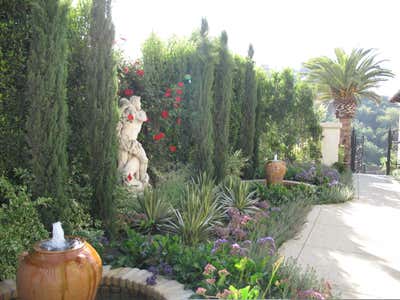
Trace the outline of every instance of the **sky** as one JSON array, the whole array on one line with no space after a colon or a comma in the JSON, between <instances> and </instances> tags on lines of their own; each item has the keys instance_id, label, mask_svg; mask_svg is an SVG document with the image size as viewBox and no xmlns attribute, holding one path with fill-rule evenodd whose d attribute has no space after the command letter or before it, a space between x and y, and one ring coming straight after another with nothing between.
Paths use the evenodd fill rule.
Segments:
<instances>
[{"instance_id":1,"label":"sky","mask_svg":"<svg viewBox=\"0 0 400 300\"><path fill-rule=\"evenodd\" d=\"M167 1L159 0L113 0L113 18L118 46L124 50L126 55L132 58L140 57L140 47L153 31L164 40L174 36L188 36L200 26L202 16L208 19L210 37L218 37L222 30L227 30L229 47L232 52L243 55L247 54L249 43L253 44L255 51L254 58L258 66L265 65L276 70L288 67L298 70L304 61L317 56L334 56L334 48L340 47L348 51L354 48L376 48L379 54L378 58L390 60L382 65L392 70L396 77L382 84L378 91L381 95L392 96L400 89L400 65L399 18L400 0L255 0L195 0L171 0Z\"/></svg>"}]
</instances>

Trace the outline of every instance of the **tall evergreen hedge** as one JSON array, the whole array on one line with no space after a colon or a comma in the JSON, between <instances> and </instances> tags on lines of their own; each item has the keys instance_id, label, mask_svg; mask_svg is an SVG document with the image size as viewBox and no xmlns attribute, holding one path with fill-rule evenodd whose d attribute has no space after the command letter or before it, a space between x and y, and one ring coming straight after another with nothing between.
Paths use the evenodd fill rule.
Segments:
<instances>
[{"instance_id":1,"label":"tall evergreen hedge","mask_svg":"<svg viewBox=\"0 0 400 300\"><path fill-rule=\"evenodd\" d=\"M244 93L242 101L242 114L243 112L241 131L241 147L243 151L244 156L249 157L252 163L254 154L254 143L255 131L256 113L257 99L256 82L253 58L254 52L253 46L251 44L249 47L247 60L246 64L246 68L244 88ZM251 163L245 168L244 174L246 178L252 178L254 174L254 165Z\"/></svg>"},{"instance_id":2,"label":"tall evergreen hedge","mask_svg":"<svg viewBox=\"0 0 400 300\"><path fill-rule=\"evenodd\" d=\"M113 196L117 181L117 140L116 135L117 113L116 84L116 67L112 47L114 36L114 28L111 17L111 1L107 0L94 0L92 5L89 34L89 47L87 63L87 80L86 84L88 107L88 142L89 174L93 189L92 215L101 219L108 231L112 225L112 220L114 207L113 202Z\"/></svg>"},{"instance_id":3,"label":"tall evergreen hedge","mask_svg":"<svg viewBox=\"0 0 400 300\"><path fill-rule=\"evenodd\" d=\"M225 174L227 156L229 155L229 125L231 109L233 66L232 58L229 52L227 42L228 44L228 37L226 32L224 30L221 35L219 43L218 56L218 62L215 68L214 99L214 139L215 143L214 154L215 175L218 181L224 180Z\"/></svg>"},{"instance_id":4,"label":"tall evergreen hedge","mask_svg":"<svg viewBox=\"0 0 400 300\"><path fill-rule=\"evenodd\" d=\"M75 8L71 8L68 20L69 21L68 32L69 49L68 62L67 93L67 100L69 111L69 116L70 132L67 147L69 161L75 172L80 174L87 173L88 151L88 114L89 116L86 86L87 76L87 70L86 61L88 58L89 29L91 4L92 0L80 0Z\"/></svg>"},{"instance_id":5,"label":"tall evergreen hedge","mask_svg":"<svg viewBox=\"0 0 400 300\"><path fill-rule=\"evenodd\" d=\"M68 131L67 119L68 115L66 100L66 67L67 45L66 35L68 7L66 3L55 0L34 0L32 7L32 36L28 63L26 97L30 107L27 113L26 130L30 156L30 167L35 179L32 188L35 196L48 196L53 197L55 202L50 209L44 211L45 222L49 223L61 217L66 198L65 185L67 173L67 155L66 146Z\"/></svg>"},{"instance_id":6,"label":"tall evergreen hedge","mask_svg":"<svg viewBox=\"0 0 400 300\"><path fill-rule=\"evenodd\" d=\"M203 18L201 26L199 42L196 51L193 56L192 63L192 76L193 80L191 86L192 91L191 108L191 112L190 116L192 125L191 127L192 131L193 147L191 155L194 166L197 171L206 171L209 175L214 175L213 158L214 149L213 130L213 121L212 117L213 95L214 69L215 66L212 55L212 46L207 37L208 33L208 22Z\"/></svg>"}]
</instances>

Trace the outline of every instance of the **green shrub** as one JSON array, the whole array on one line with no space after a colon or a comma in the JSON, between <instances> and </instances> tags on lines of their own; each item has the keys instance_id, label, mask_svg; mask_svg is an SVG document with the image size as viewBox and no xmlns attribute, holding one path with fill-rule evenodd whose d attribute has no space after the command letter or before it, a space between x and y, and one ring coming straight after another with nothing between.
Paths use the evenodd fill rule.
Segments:
<instances>
[{"instance_id":1,"label":"green shrub","mask_svg":"<svg viewBox=\"0 0 400 300\"><path fill-rule=\"evenodd\" d=\"M186 168L181 168L177 170L169 172L160 178L158 183L155 188L160 191L165 199L170 204L175 207L178 203L178 201L182 196L185 190L185 188L188 182L189 176L189 170Z\"/></svg>"},{"instance_id":2,"label":"green shrub","mask_svg":"<svg viewBox=\"0 0 400 300\"><path fill-rule=\"evenodd\" d=\"M13 278L15 275L18 256L24 251L29 251L32 244L48 237L48 234L40 220L37 208L49 204L50 199L40 198L35 201L32 201L24 186L14 186L4 177L0 177L0 267L0 281L9 278Z\"/></svg>"},{"instance_id":3,"label":"green shrub","mask_svg":"<svg viewBox=\"0 0 400 300\"><path fill-rule=\"evenodd\" d=\"M268 186L263 183L257 183L256 186L257 193L260 198L267 201L272 205L277 206L281 205L281 204L289 202L292 198L292 196L290 190L283 185L278 184L276 185L272 185Z\"/></svg>"},{"instance_id":4,"label":"green shrub","mask_svg":"<svg viewBox=\"0 0 400 300\"><path fill-rule=\"evenodd\" d=\"M334 162L336 163L332 164L332 167L336 169L340 174L343 174L348 168L344 162Z\"/></svg>"},{"instance_id":5,"label":"green shrub","mask_svg":"<svg viewBox=\"0 0 400 300\"><path fill-rule=\"evenodd\" d=\"M170 222L169 229L174 233L180 235L183 241L188 244L195 244L201 241L207 240L208 237L215 225L220 224L223 215L221 207L216 200L216 196L217 190L212 180L206 174L202 174L187 187L183 196L180 200L177 209L174 209L175 219Z\"/></svg>"},{"instance_id":6,"label":"green shrub","mask_svg":"<svg viewBox=\"0 0 400 300\"><path fill-rule=\"evenodd\" d=\"M198 191L188 188L179 206L180 208L174 210L175 215L175 219L171 222L169 227L172 232L178 234L186 244L195 244L203 240L207 240L214 226L218 224L222 216L221 210L216 201L210 204L205 203Z\"/></svg>"},{"instance_id":7,"label":"green shrub","mask_svg":"<svg viewBox=\"0 0 400 300\"><path fill-rule=\"evenodd\" d=\"M306 218L312 207L312 200L304 194L298 194L295 201L290 201L283 203L278 207L272 208L268 218L261 219L258 223L256 223L253 232L256 238L267 236L271 236L275 238L276 247L278 248L286 241L294 237L299 230L301 230L302 226L305 222Z\"/></svg>"},{"instance_id":8,"label":"green shrub","mask_svg":"<svg viewBox=\"0 0 400 300\"><path fill-rule=\"evenodd\" d=\"M337 203L341 203L349 201L353 199L354 195L354 190L351 186L339 184L334 186L328 187L330 186L324 186L318 187L317 192L316 203L320 204Z\"/></svg>"},{"instance_id":9,"label":"green shrub","mask_svg":"<svg viewBox=\"0 0 400 300\"><path fill-rule=\"evenodd\" d=\"M238 150L234 152L227 156L227 158L225 166L226 168L225 173L227 177L231 177L240 178L243 174L242 170L243 171L249 164L249 158L244 156L241 150Z\"/></svg>"},{"instance_id":10,"label":"green shrub","mask_svg":"<svg viewBox=\"0 0 400 300\"><path fill-rule=\"evenodd\" d=\"M83 238L94 247L101 257L103 254L104 248L104 244L103 244L105 239L104 234L104 230L100 229L101 227L99 223L94 227L91 227L84 229L77 230L72 232L72 234Z\"/></svg>"},{"instance_id":11,"label":"green shrub","mask_svg":"<svg viewBox=\"0 0 400 300\"><path fill-rule=\"evenodd\" d=\"M350 187L353 187L353 172L352 174L351 170L347 169L346 171L341 174L339 182L344 185L346 185Z\"/></svg>"},{"instance_id":12,"label":"green shrub","mask_svg":"<svg viewBox=\"0 0 400 300\"><path fill-rule=\"evenodd\" d=\"M298 165L294 164L290 164L288 165L287 166L287 170L285 174L285 179L288 180L295 180L296 175L304 170L303 169L303 168Z\"/></svg>"},{"instance_id":13,"label":"green shrub","mask_svg":"<svg viewBox=\"0 0 400 300\"><path fill-rule=\"evenodd\" d=\"M145 191L137 197L135 209L137 216L134 223L135 228L141 232L146 233L157 233L161 232L165 230L165 226L170 222L172 216L172 212L170 204L166 201L164 197L163 192L156 189L145 189Z\"/></svg>"},{"instance_id":14,"label":"green shrub","mask_svg":"<svg viewBox=\"0 0 400 300\"><path fill-rule=\"evenodd\" d=\"M249 214L253 213L259 209L256 205L258 203L258 199L256 197L256 191L251 191L250 184L244 182L239 179L230 178L226 182L221 188L221 190L218 194L219 200L226 211L232 208L238 209L241 213L245 214Z\"/></svg>"},{"instance_id":15,"label":"green shrub","mask_svg":"<svg viewBox=\"0 0 400 300\"><path fill-rule=\"evenodd\" d=\"M289 259L284 262L277 272L279 278L284 279L278 281L275 286L276 293L280 295L280 298L285 299L331 299L329 298L338 299L338 297L333 297L330 284L326 281L320 280L314 270L308 267L304 269L297 265L295 261ZM323 298L312 297L310 294L316 292L322 294ZM301 296L301 291L311 291L307 298L305 295Z\"/></svg>"}]
</instances>

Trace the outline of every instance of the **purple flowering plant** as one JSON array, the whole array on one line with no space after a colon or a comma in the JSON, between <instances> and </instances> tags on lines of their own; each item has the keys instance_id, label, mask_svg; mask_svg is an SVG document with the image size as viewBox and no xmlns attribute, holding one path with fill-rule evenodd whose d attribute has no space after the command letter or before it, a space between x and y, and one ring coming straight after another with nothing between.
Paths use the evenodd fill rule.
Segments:
<instances>
[{"instance_id":1,"label":"purple flowering plant","mask_svg":"<svg viewBox=\"0 0 400 300\"><path fill-rule=\"evenodd\" d=\"M324 185L333 186L339 184L340 178L340 174L336 169L321 165L317 166L318 165L311 164L313 165L301 167L299 172L294 175L294 180L308 183L318 185Z\"/></svg>"}]
</instances>

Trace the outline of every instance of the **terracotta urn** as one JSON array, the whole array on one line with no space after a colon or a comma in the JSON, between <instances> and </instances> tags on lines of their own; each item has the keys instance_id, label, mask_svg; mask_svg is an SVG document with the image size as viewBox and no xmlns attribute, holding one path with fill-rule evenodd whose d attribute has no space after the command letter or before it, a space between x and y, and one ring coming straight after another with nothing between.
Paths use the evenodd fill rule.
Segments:
<instances>
[{"instance_id":1,"label":"terracotta urn","mask_svg":"<svg viewBox=\"0 0 400 300\"><path fill-rule=\"evenodd\" d=\"M284 161L280 160L271 160L266 163L266 180L268 185L275 184L282 184L286 171L286 164Z\"/></svg>"},{"instance_id":2,"label":"terracotta urn","mask_svg":"<svg viewBox=\"0 0 400 300\"><path fill-rule=\"evenodd\" d=\"M28 254L23 254L20 258L17 274L17 285L18 299L23 300L95 300L97 289L102 277L102 262L100 257L94 248L88 243L81 238L73 237L69 237L77 240L78 242L74 248L60 251L51 251L45 250L40 246L42 242L35 244L33 251Z\"/></svg>"}]
</instances>

